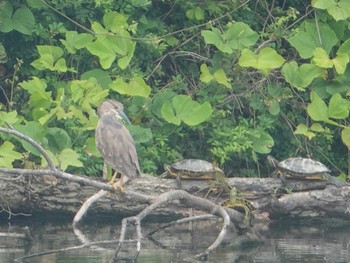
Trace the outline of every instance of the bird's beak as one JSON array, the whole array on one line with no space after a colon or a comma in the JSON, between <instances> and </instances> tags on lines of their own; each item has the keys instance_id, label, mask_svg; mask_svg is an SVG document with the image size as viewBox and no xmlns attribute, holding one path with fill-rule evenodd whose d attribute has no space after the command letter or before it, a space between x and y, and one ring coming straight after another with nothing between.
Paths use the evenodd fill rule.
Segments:
<instances>
[{"instance_id":1,"label":"bird's beak","mask_svg":"<svg viewBox=\"0 0 350 263\"><path fill-rule=\"evenodd\" d=\"M129 119L126 114L122 111L121 111L117 113L119 113L119 114L122 118L123 119L129 124L131 124L131 123Z\"/></svg>"}]
</instances>

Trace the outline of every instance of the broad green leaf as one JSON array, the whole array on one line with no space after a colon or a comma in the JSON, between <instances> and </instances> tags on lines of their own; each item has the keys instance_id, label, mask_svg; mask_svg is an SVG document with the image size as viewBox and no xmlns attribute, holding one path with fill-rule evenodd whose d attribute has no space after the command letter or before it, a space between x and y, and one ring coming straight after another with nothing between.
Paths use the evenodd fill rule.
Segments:
<instances>
[{"instance_id":1,"label":"broad green leaf","mask_svg":"<svg viewBox=\"0 0 350 263\"><path fill-rule=\"evenodd\" d=\"M315 48L313 52L314 56L313 58L313 62L318 66L322 68L331 68L333 67L333 63L331 59L329 59L328 55L324 49L322 48Z\"/></svg>"},{"instance_id":2,"label":"broad green leaf","mask_svg":"<svg viewBox=\"0 0 350 263\"><path fill-rule=\"evenodd\" d=\"M279 100L273 100L270 104L268 109L270 113L271 114L275 116L279 114L280 112L280 105L278 101Z\"/></svg>"},{"instance_id":3,"label":"broad green leaf","mask_svg":"<svg viewBox=\"0 0 350 263\"><path fill-rule=\"evenodd\" d=\"M81 80L87 80L90 78L95 78L98 82L102 88L107 88L110 83L112 83L112 80L108 72L101 69L93 69L82 74L81 76Z\"/></svg>"},{"instance_id":4,"label":"broad green leaf","mask_svg":"<svg viewBox=\"0 0 350 263\"><path fill-rule=\"evenodd\" d=\"M101 155L99 151L97 150L96 146L95 137L89 137L86 141L84 148L83 148L85 152L89 155L93 155L97 157L101 157Z\"/></svg>"},{"instance_id":5,"label":"broad green leaf","mask_svg":"<svg viewBox=\"0 0 350 263\"><path fill-rule=\"evenodd\" d=\"M40 55L40 58L32 62L31 65L36 68L40 70L44 70L47 69L52 71L65 72L67 71L66 63L63 57L62 59L63 51L60 47L44 45L40 45L42 46L37 46L38 51Z\"/></svg>"},{"instance_id":6,"label":"broad green leaf","mask_svg":"<svg viewBox=\"0 0 350 263\"><path fill-rule=\"evenodd\" d=\"M18 119L16 110L14 110L10 112L0 111L0 126L3 126L5 122L10 124L14 124L19 121L19 117Z\"/></svg>"},{"instance_id":7,"label":"broad green leaf","mask_svg":"<svg viewBox=\"0 0 350 263\"><path fill-rule=\"evenodd\" d=\"M308 127L304 124L299 124L294 132L294 134L297 134L306 136L309 140L316 136L316 134L312 132L309 131Z\"/></svg>"},{"instance_id":8,"label":"broad green leaf","mask_svg":"<svg viewBox=\"0 0 350 263\"><path fill-rule=\"evenodd\" d=\"M195 6L194 12L194 16L196 20L203 20L205 17L204 13L204 9L199 6L197 6L196 8Z\"/></svg>"},{"instance_id":9,"label":"broad green leaf","mask_svg":"<svg viewBox=\"0 0 350 263\"><path fill-rule=\"evenodd\" d=\"M200 67L201 71L200 78L201 81L205 83L209 83L212 79L213 81L213 77L210 73L208 68L206 64L202 64Z\"/></svg>"},{"instance_id":10,"label":"broad green leaf","mask_svg":"<svg viewBox=\"0 0 350 263\"><path fill-rule=\"evenodd\" d=\"M172 103L174 109L177 117L188 125L193 126L197 125L203 122L208 119L211 115L212 114L212 110L211 106L207 101L202 104L197 103L199 102L193 101L191 97L186 95L178 95L173 98Z\"/></svg>"},{"instance_id":11,"label":"broad green leaf","mask_svg":"<svg viewBox=\"0 0 350 263\"><path fill-rule=\"evenodd\" d=\"M339 93L335 93L331 98L329 102L329 117L336 119L346 119L349 115L349 104L348 100L344 99Z\"/></svg>"},{"instance_id":12,"label":"broad green leaf","mask_svg":"<svg viewBox=\"0 0 350 263\"><path fill-rule=\"evenodd\" d=\"M322 126L321 124L317 123L313 123L310 128L310 130L317 132L324 132L325 130Z\"/></svg>"},{"instance_id":13,"label":"broad green leaf","mask_svg":"<svg viewBox=\"0 0 350 263\"><path fill-rule=\"evenodd\" d=\"M75 54L77 49L85 48L93 39L94 37L90 34L84 33L80 34L79 35L77 31L67 31L66 34L66 40L60 40L64 46L65 46L69 53L74 54Z\"/></svg>"},{"instance_id":14,"label":"broad green leaf","mask_svg":"<svg viewBox=\"0 0 350 263\"><path fill-rule=\"evenodd\" d=\"M28 91L31 94L30 98L29 103L32 107L39 107L44 108L46 109L50 107L52 102L51 93L46 91L46 85L45 81L36 77L34 77L30 80L22 82L18 85Z\"/></svg>"},{"instance_id":15,"label":"broad green leaf","mask_svg":"<svg viewBox=\"0 0 350 263\"><path fill-rule=\"evenodd\" d=\"M230 48L234 50L242 50L255 44L259 38L259 35L254 31L246 24L242 22L236 22L231 25L225 33L224 31L223 37Z\"/></svg>"},{"instance_id":16,"label":"broad green leaf","mask_svg":"<svg viewBox=\"0 0 350 263\"><path fill-rule=\"evenodd\" d=\"M349 55L345 53L337 53L337 55L332 61L337 72L337 73L341 75L344 74L345 71L348 63L349 63Z\"/></svg>"},{"instance_id":17,"label":"broad green leaf","mask_svg":"<svg viewBox=\"0 0 350 263\"><path fill-rule=\"evenodd\" d=\"M32 8L36 8L39 9L45 7L45 4L40 0L26 0L27 4Z\"/></svg>"},{"instance_id":18,"label":"broad green leaf","mask_svg":"<svg viewBox=\"0 0 350 263\"><path fill-rule=\"evenodd\" d=\"M128 27L128 22L127 24L128 16L124 14L123 14L113 11L109 12L107 12L103 17L103 23L105 26L105 28L115 33L120 33L118 32L122 31Z\"/></svg>"},{"instance_id":19,"label":"broad green leaf","mask_svg":"<svg viewBox=\"0 0 350 263\"><path fill-rule=\"evenodd\" d=\"M261 50L259 54L254 54L251 50L245 49L243 50L240 58L238 62L240 66L245 67L252 67L254 68L263 70L264 69L272 69L280 67L284 62L286 60L273 49L268 47L266 47L262 49Z\"/></svg>"},{"instance_id":20,"label":"broad green leaf","mask_svg":"<svg viewBox=\"0 0 350 263\"><path fill-rule=\"evenodd\" d=\"M161 111L161 113L164 119L168 122L174 124L178 126L180 125L181 121L178 117L175 116L174 110L172 105L171 102L167 101L163 104Z\"/></svg>"},{"instance_id":21,"label":"broad green leaf","mask_svg":"<svg viewBox=\"0 0 350 263\"><path fill-rule=\"evenodd\" d=\"M15 12L12 18L13 29L19 31L19 32L27 35L31 35L33 31L35 24L35 19L32 12L31 12L29 8L23 6L18 9Z\"/></svg>"},{"instance_id":22,"label":"broad green leaf","mask_svg":"<svg viewBox=\"0 0 350 263\"><path fill-rule=\"evenodd\" d=\"M265 133L261 133L260 136L254 136L252 137L253 147L254 151L261 154L266 154L270 153L272 148L274 145L274 141L272 137L269 134Z\"/></svg>"},{"instance_id":23,"label":"broad green leaf","mask_svg":"<svg viewBox=\"0 0 350 263\"><path fill-rule=\"evenodd\" d=\"M43 139L46 130L43 126L36 122L32 121L28 122L24 125L15 125L16 130L17 130L26 135L32 139L37 142L39 142L45 145L46 141L47 140ZM29 143L23 140L21 140L22 145L26 151L27 151L35 155L40 156L41 154L37 149Z\"/></svg>"},{"instance_id":24,"label":"broad green leaf","mask_svg":"<svg viewBox=\"0 0 350 263\"><path fill-rule=\"evenodd\" d=\"M116 44L103 37L99 37L93 42L89 43L86 47L88 51L94 55L98 56L99 58L100 63L104 70L105 69L109 69L116 58L116 55L115 48L112 46Z\"/></svg>"},{"instance_id":25,"label":"broad green leaf","mask_svg":"<svg viewBox=\"0 0 350 263\"><path fill-rule=\"evenodd\" d=\"M163 119L162 113L161 112L163 104L167 101L170 101L173 97L177 95L175 92L171 91L164 91L160 92L157 92L153 98L152 101L152 111L158 118Z\"/></svg>"},{"instance_id":26,"label":"broad green leaf","mask_svg":"<svg viewBox=\"0 0 350 263\"><path fill-rule=\"evenodd\" d=\"M222 35L219 29L214 28L210 31L211 30L202 30L201 33L207 45L208 44L212 44L216 46L219 50L225 53L231 54L233 52L231 48L223 42Z\"/></svg>"},{"instance_id":27,"label":"broad green leaf","mask_svg":"<svg viewBox=\"0 0 350 263\"><path fill-rule=\"evenodd\" d=\"M12 163L17 160L21 160L23 158L22 154L18 153L19 152L14 151L14 146L11 142L7 141L5 141L0 147L0 167L5 168L13 168L13 167Z\"/></svg>"},{"instance_id":28,"label":"broad green leaf","mask_svg":"<svg viewBox=\"0 0 350 263\"><path fill-rule=\"evenodd\" d=\"M328 120L329 117L328 112L328 108L326 104L315 92L311 92L310 96L311 98L311 102L307 107L307 111L310 117L315 121L324 121Z\"/></svg>"},{"instance_id":29,"label":"broad green leaf","mask_svg":"<svg viewBox=\"0 0 350 263\"><path fill-rule=\"evenodd\" d=\"M343 42L345 43L342 43L337 52L337 54L344 53L348 55L350 58L350 38L349 38L345 41Z\"/></svg>"},{"instance_id":30,"label":"broad green leaf","mask_svg":"<svg viewBox=\"0 0 350 263\"><path fill-rule=\"evenodd\" d=\"M6 33L11 31L14 29L13 26L12 18L13 10L12 5L8 2L7 1L5 2L0 3L0 14L1 20L0 27L0 31Z\"/></svg>"},{"instance_id":31,"label":"broad green leaf","mask_svg":"<svg viewBox=\"0 0 350 263\"><path fill-rule=\"evenodd\" d=\"M60 162L60 168L64 171L66 170L68 166L79 167L83 167L83 163L79 160L79 154L77 153L72 149L65 149L59 154L58 158Z\"/></svg>"},{"instance_id":32,"label":"broad green leaf","mask_svg":"<svg viewBox=\"0 0 350 263\"><path fill-rule=\"evenodd\" d=\"M325 24L318 21L317 26L314 22L306 21L301 24L296 34L289 38L288 41L294 48L296 48L300 55L304 59L310 58L314 55L313 53L314 49L318 47L324 48L327 54L329 54L331 50L338 42L336 33L332 30L328 24Z\"/></svg>"},{"instance_id":33,"label":"broad green leaf","mask_svg":"<svg viewBox=\"0 0 350 263\"><path fill-rule=\"evenodd\" d=\"M56 154L60 153L63 149L70 148L72 144L71 138L70 137L66 131L60 128L54 127L50 128L48 128L45 136L47 139L48 143L48 147L50 151Z\"/></svg>"},{"instance_id":34,"label":"broad green leaf","mask_svg":"<svg viewBox=\"0 0 350 263\"><path fill-rule=\"evenodd\" d=\"M117 78L116 80L109 84L109 87L113 90L118 92L118 93L127 95L132 96L136 96L147 97L150 95L151 89L144 81L142 78L138 77L134 77L129 81L131 82L127 83L121 78Z\"/></svg>"},{"instance_id":35,"label":"broad green leaf","mask_svg":"<svg viewBox=\"0 0 350 263\"><path fill-rule=\"evenodd\" d=\"M102 25L97 22L92 22L91 27L94 32L99 35L106 35L108 34L108 30L105 29Z\"/></svg>"},{"instance_id":36,"label":"broad green leaf","mask_svg":"<svg viewBox=\"0 0 350 263\"><path fill-rule=\"evenodd\" d=\"M219 83L223 85L227 88L230 89L232 88L230 82L229 84L229 80L226 75L224 70L222 69L220 69L216 71L213 75L214 79Z\"/></svg>"},{"instance_id":37,"label":"broad green leaf","mask_svg":"<svg viewBox=\"0 0 350 263\"><path fill-rule=\"evenodd\" d=\"M334 0L312 0L311 3L311 5L315 8L322 9L326 9L334 5L335 4Z\"/></svg>"},{"instance_id":38,"label":"broad green leaf","mask_svg":"<svg viewBox=\"0 0 350 263\"><path fill-rule=\"evenodd\" d=\"M340 0L336 1L332 0L312 0L312 6L316 8L322 9L326 9L331 16L337 21L342 20L346 20L350 15L350 4L348 0Z\"/></svg>"},{"instance_id":39,"label":"broad green leaf","mask_svg":"<svg viewBox=\"0 0 350 263\"><path fill-rule=\"evenodd\" d=\"M144 128L138 125L127 125L127 127L131 134L136 144L142 143L146 143L151 141L153 137L152 132L150 128Z\"/></svg>"},{"instance_id":40,"label":"broad green leaf","mask_svg":"<svg viewBox=\"0 0 350 263\"><path fill-rule=\"evenodd\" d=\"M314 79L322 76L322 70L316 66L312 64L302 64L299 68L296 61L290 61L292 62L285 63L283 66L281 71L283 76L284 76L286 81L292 85L294 87L302 91L311 84Z\"/></svg>"},{"instance_id":41,"label":"broad green leaf","mask_svg":"<svg viewBox=\"0 0 350 263\"><path fill-rule=\"evenodd\" d=\"M347 127L343 129L341 133L341 137L343 142L347 147L350 152L350 127Z\"/></svg>"}]
</instances>

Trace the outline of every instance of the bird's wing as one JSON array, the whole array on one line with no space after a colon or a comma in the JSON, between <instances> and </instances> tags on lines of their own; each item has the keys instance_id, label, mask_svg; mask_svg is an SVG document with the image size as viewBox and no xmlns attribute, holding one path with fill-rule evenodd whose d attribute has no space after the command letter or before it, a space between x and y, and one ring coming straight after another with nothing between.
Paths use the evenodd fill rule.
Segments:
<instances>
[{"instance_id":1,"label":"bird's wing","mask_svg":"<svg viewBox=\"0 0 350 263\"><path fill-rule=\"evenodd\" d=\"M96 131L96 145L98 149L101 153L105 160L111 165L113 169L131 178L140 176L140 169L138 160L136 150L133 139L130 133L126 127L122 124L121 124L116 116L111 114L110 116L109 114L102 117L99 121Z\"/></svg>"}]
</instances>

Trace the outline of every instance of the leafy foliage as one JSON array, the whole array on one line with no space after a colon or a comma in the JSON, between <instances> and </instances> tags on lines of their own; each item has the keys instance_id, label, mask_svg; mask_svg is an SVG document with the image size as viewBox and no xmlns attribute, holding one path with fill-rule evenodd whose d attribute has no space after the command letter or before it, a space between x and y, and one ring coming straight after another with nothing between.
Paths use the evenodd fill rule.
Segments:
<instances>
[{"instance_id":1,"label":"leafy foliage","mask_svg":"<svg viewBox=\"0 0 350 263\"><path fill-rule=\"evenodd\" d=\"M0 3L0 99L0 126L7 122L42 144L48 151L57 165L72 172L96 175L101 173L102 163L94 143L94 130L97 123L96 108L107 96L122 101L133 124L128 127L134 135L143 172L161 173L163 164L182 158L201 158L216 162L230 174L255 175L266 168L265 155L271 152L280 158L296 155L311 155L322 161L333 161L341 171L346 169L345 153L350 149L349 102L349 62L350 50L349 27L350 7L347 1L311 0L312 12L305 8L303 1L268 1L248 2L206 0L201 2L171 1L117 1L113 0L49 1L33 0L13 1L5 0ZM36 165L46 166L34 148L24 142L8 141L8 136L1 134L1 149L0 164L6 167L23 165L21 152L29 153L28 161Z\"/></svg>"}]
</instances>

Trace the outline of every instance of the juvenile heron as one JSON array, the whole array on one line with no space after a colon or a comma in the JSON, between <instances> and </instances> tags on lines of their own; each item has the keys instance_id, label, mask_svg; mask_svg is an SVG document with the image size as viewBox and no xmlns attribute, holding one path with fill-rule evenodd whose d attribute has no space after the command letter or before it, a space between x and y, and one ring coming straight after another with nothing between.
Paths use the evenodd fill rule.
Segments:
<instances>
[{"instance_id":1,"label":"juvenile heron","mask_svg":"<svg viewBox=\"0 0 350 263\"><path fill-rule=\"evenodd\" d=\"M123 119L130 123L129 120L123 111L123 105L117 101L109 99L101 103L97 110L97 113L99 117L99 121L96 129L95 136L96 144L97 148L102 155L104 159L115 171L115 173L111 181L114 182L118 171L121 175L119 186L123 192L123 180L124 183L133 178L140 177L141 175L137 154L132 136L128 130L120 121Z\"/></svg>"}]
</instances>

